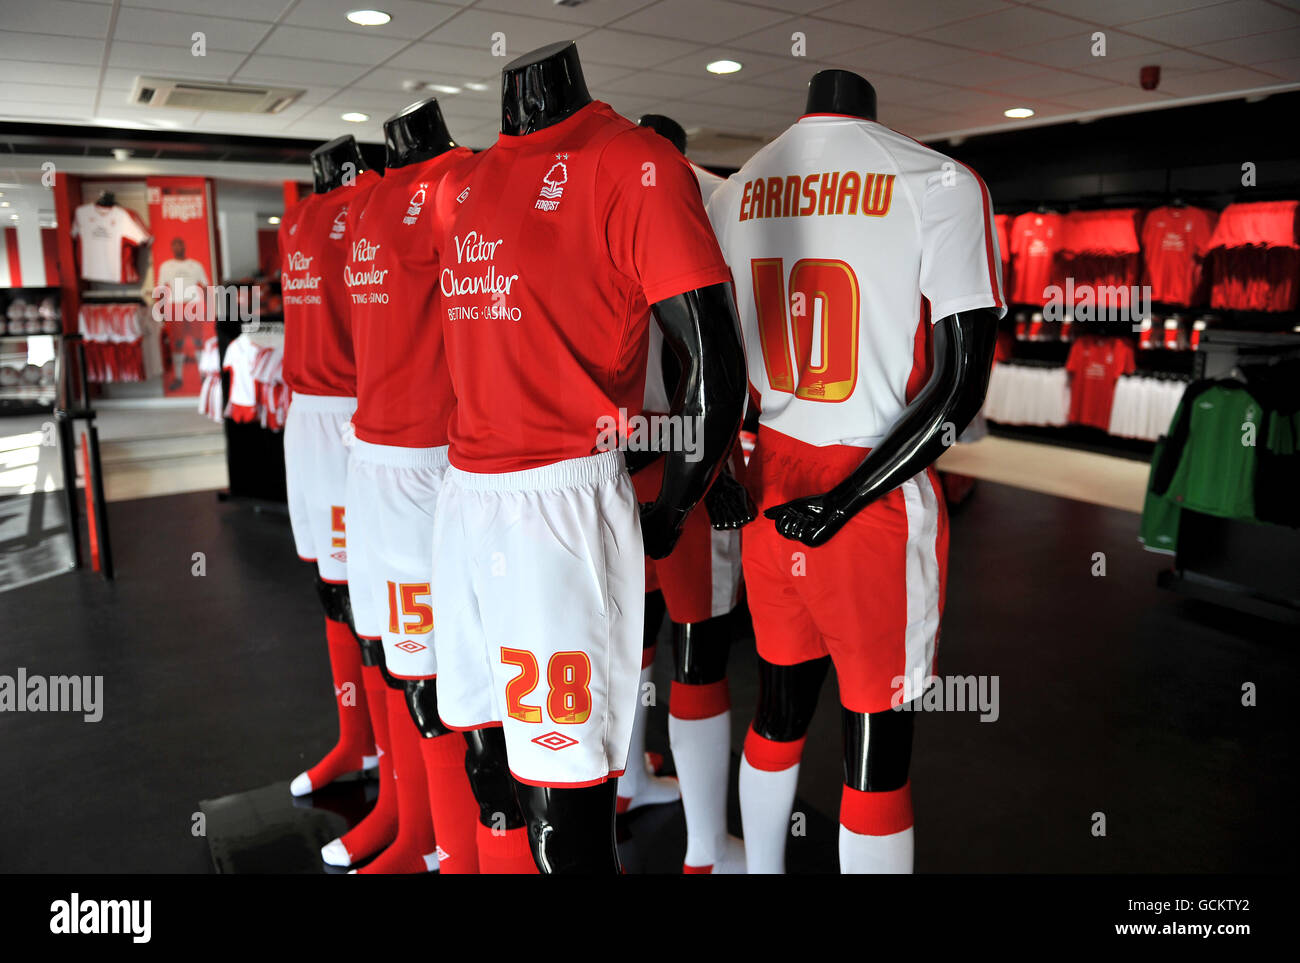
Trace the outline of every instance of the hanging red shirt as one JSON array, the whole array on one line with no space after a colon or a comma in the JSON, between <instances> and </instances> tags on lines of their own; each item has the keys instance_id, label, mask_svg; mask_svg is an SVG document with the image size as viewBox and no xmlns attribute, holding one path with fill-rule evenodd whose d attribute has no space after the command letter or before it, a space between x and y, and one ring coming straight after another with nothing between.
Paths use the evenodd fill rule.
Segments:
<instances>
[{"instance_id":1,"label":"hanging red shirt","mask_svg":"<svg viewBox=\"0 0 1300 963\"><path fill-rule=\"evenodd\" d=\"M1115 337L1083 336L1072 345L1065 368L1071 375L1069 421L1108 430L1116 383L1121 375L1131 373L1136 367L1133 349L1127 340Z\"/></svg>"},{"instance_id":2,"label":"hanging red shirt","mask_svg":"<svg viewBox=\"0 0 1300 963\"><path fill-rule=\"evenodd\" d=\"M1142 232L1142 245L1145 262L1144 281L1152 287L1152 301L1188 307L1199 301L1198 291L1202 274L1202 261L1208 251L1208 243L1215 227L1216 215L1211 211L1190 207L1160 207L1148 213Z\"/></svg>"},{"instance_id":3,"label":"hanging red shirt","mask_svg":"<svg viewBox=\"0 0 1300 963\"><path fill-rule=\"evenodd\" d=\"M1045 303L1044 289L1057 282L1056 259L1063 240L1063 218L1061 214L1029 212L1016 217L1011 226L1010 248L1013 261L1013 280L1011 300L1017 303L1040 305Z\"/></svg>"}]
</instances>

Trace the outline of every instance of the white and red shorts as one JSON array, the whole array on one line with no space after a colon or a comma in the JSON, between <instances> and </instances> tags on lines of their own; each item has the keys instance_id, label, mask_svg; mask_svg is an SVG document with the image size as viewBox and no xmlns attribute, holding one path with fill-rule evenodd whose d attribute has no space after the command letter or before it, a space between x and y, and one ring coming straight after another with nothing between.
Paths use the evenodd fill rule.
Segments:
<instances>
[{"instance_id":1,"label":"white and red shorts","mask_svg":"<svg viewBox=\"0 0 1300 963\"><path fill-rule=\"evenodd\" d=\"M567 787L594 785L622 773L631 736L641 664L644 581L643 546L636 497L620 452L612 451L517 472L476 474L449 467L437 503L433 544L439 710L443 723L458 730L503 725L510 768L516 779L532 785Z\"/></svg>"},{"instance_id":2,"label":"white and red shorts","mask_svg":"<svg viewBox=\"0 0 1300 963\"><path fill-rule=\"evenodd\" d=\"M355 629L360 637L383 640L386 668L398 678L431 678L438 673L433 639L434 617L432 606L432 543L436 502L447 466L447 447L415 448L372 444L357 438L351 447L346 495L349 547L348 578Z\"/></svg>"},{"instance_id":3,"label":"white and red shorts","mask_svg":"<svg viewBox=\"0 0 1300 963\"><path fill-rule=\"evenodd\" d=\"M298 554L303 560L316 562L323 581L339 584L347 583L347 550L345 524L345 499L349 447L352 439L351 417L356 408L356 398L294 394L284 430L284 446L288 503L291 525Z\"/></svg>"},{"instance_id":4,"label":"white and red shorts","mask_svg":"<svg viewBox=\"0 0 1300 963\"><path fill-rule=\"evenodd\" d=\"M812 446L762 427L746 479L759 507L759 517L745 529L742 559L758 654L769 663L791 665L830 655L836 670L842 704L852 712L875 713L915 698L932 671L945 592L948 545L947 512L934 469L921 472L854 516L828 543L815 549L783 537L762 511L786 501L829 491L861 464L869 449L847 446Z\"/></svg>"},{"instance_id":5,"label":"white and red shorts","mask_svg":"<svg viewBox=\"0 0 1300 963\"><path fill-rule=\"evenodd\" d=\"M712 527L707 511L702 502L687 518L680 537L672 552L665 558L657 560L646 557L646 592L661 590L670 620L679 624L697 623L728 613L737 604L742 575L740 530L719 531ZM652 502L659 496L665 461L661 457L632 477L639 501Z\"/></svg>"}]
</instances>

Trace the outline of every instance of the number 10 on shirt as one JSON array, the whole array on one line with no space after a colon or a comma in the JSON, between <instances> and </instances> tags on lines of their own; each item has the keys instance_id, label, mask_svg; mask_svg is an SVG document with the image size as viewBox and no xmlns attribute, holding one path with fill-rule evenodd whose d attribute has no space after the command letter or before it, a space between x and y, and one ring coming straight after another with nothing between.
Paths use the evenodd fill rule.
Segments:
<instances>
[{"instance_id":1,"label":"number 10 on shirt","mask_svg":"<svg viewBox=\"0 0 1300 963\"><path fill-rule=\"evenodd\" d=\"M788 283L782 258L760 258L751 261L755 308L764 363L770 387L808 401L841 402L851 396L857 382L860 309L860 287L852 267L842 260L800 259L790 269ZM793 336L793 359L791 353L790 330Z\"/></svg>"}]
</instances>

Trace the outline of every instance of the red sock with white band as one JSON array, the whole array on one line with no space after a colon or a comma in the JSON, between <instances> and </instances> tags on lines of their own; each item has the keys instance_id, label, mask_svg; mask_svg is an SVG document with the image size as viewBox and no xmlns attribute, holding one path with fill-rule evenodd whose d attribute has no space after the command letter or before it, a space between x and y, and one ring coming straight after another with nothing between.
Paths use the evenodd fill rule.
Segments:
<instances>
[{"instance_id":1,"label":"red sock with white band","mask_svg":"<svg viewBox=\"0 0 1300 963\"><path fill-rule=\"evenodd\" d=\"M913 872L914 840L910 781L897 790L882 792L863 792L847 786L843 787L840 814L839 848L841 872L845 874L905 874Z\"/></svg>"},{"instance_id":2,"label":"red sock with white band","mask_svg":"<svg viewBox=\"0 0 1300 963\"><path fill-rule=\"evenodd\" d=\"M673 681L669 709L669 737L680 786L687 831L687 846L683 872L688 874L744 872L743 842L727 835L726 809L730 752L730 699L728 683L724 680L697 686Z\"/></svg>"},{"instance_id":3,"label":"red sock with white band","mask_svg":"<svg viewBox=\"0 0 1300 963\"><path fill-rule=\"evenodd\" d=\"M747 868L749 874L785 873L785 847L790 831L792 810L797 787L799 766L805 739L781 742L766 739L758 735L751 727L747 734L740 767L739 790Z\"/></svg>"},{"instance_id":4,"label":"red sock with white band","mask_svg":"<svg viewBox=\"0 0 1300 963\"><path fill-rule=\"evenodd\" d=\"M502 874L539 875L529 844L526 827L495 831L479 822L476 831L480 874Z\"/></svg>"},{"instance_id":5,"label":"red sock with white band","mask_svg":"<svg viewBox=\"0 0 1300 963\"><path fill-rule=\"evenodd\" d=\"M290 788L294 796L305 795L324 786L349 773L359 771L374 762L375 746L363 682L360 646L347 624L326 618L326 633L338 715L339 739L334 748L314 766L294 778Z\"/></svg>"},{"instance_id":6,"label":"red sock with white band","mask_svg":"<svg viewBox=\"0 0 1300 963\"><path fill-rule=\"evenodd\" d=\"M428 872L438 868L433 824L430 815L426 775L420 746L421 736L408 710L404 689L387 689L389 730L398 808L398 830L396 838L376 859L360 870L358 874L411 874Z\"/></svg>"},{"instance_id":7,"label":"red sock with white band","mask_svg":"<svg viewBox=\"0 0 1300 963\"><path fill-rule=\"evenodd\" d=\"M476 840L479 810L469 783L466 768L466 740L461 732L453 732L447 735L420 739L429 796L429 806L437 842L440 875L477 874L479 870Z\"/></svg>"},{"instance_id":8,"label":"red sock with white band","mask_svg":"<svg viewBox=\"0 0 1300 963\"><path fill-rule=\"evenodd\" d=\"M368 858L391 844L396 836L398 825L398 812L389 735L387 689L380 667L363 665L362 670L366 699L379 758L378 765L379 795L373 808L352 830L322 847L322 858L329 865L348 866Z\"/></svg>"}]
</instances>

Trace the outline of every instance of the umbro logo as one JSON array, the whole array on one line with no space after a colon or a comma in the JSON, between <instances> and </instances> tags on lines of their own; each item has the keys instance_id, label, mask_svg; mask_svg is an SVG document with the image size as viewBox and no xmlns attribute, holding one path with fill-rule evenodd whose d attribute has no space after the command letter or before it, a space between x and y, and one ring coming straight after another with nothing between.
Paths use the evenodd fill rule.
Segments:
<instances>
[{"instance_id":1,"label":"umbro logo","mask_svg":"<svg viewBox=\"0 0 1300 963\"><path fill-rule=\"evenodd\" d=\"M572 738L555 731L553 731L533 739L531 741L545 748L555 751L559 751L578 744L578 740Z\"/></svg>"},{"instance_id":2,"label":"umbro logo","mask_svg":"<svg viewBox=\"0 0 1300 963\"><path fill-rule=\"evenodd\" d=\"M346 563L347 559L347 554L345 550L341 550L333 553L332 552L330 557L337 561Z\"/></svg>"},{"instance_id":3,"label":"umbro logo","mask_svg":"<svg viewBox=\"0 0 1300 963\"><path fill-rule=\"evenodd\" d=\"M395 644L395 648L412 654L425 651L428 647L411 639L407 639Z\"/></svg>"}]
</instances>

